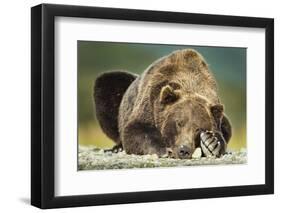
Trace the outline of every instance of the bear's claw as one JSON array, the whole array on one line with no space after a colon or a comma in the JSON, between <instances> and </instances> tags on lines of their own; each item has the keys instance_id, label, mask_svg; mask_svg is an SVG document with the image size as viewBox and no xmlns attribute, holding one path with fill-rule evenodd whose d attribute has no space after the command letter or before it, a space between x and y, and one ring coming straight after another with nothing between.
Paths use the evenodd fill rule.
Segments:
<instances>
[{"instance_id":1,"label":"bear's claw","mask_svg":"<svg viewBox=\"0 0 281 213\"><path fill-rule=\"evenodd\" d=\"M123 147L122 144L117 145L113 146L111 149L107 149L103 151L105 152L110 152L115 153L122 152L123 151Z\"/></svg>"},{"instance_id":2,"label":"bear's claw","mask_svg":"<svg viewBox=\"0 0 281 213\"><path fill-rule=\"evenodd\" d=\"M206 132L201 132L200 137L200 144L202 151L206 157L213 156L219 157L220 155L220 151L222 147L221 141L218 140L218 139L212 131L204 131Z\"/></svg>"}]
</instances>

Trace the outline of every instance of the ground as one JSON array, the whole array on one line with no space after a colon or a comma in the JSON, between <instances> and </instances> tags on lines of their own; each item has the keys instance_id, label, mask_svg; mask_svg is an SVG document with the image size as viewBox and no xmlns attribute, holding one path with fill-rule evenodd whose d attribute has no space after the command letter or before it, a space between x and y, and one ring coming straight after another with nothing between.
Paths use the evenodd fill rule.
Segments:
<instances>
[{"instance_id":1,"label":"ground","mask_svg":"<svg viewBox=\"0 0 281 213\"><path fill-rule=\"evenodd\" d=\"M233 152L226 154L220 158L208 157L210 158L203 157L199 158L187 159L184 160L167 158L160 158L155 155L127 155L124 151L118 153L104 152L104 150L93 147L89 147L79 146L79 161L78 159L79 170L93 170L116 169L141 168L166 167L182 166L203 165L233 164L242 164L247 162L247 155L246 150L242 149L238 152Z\"/></svg>"}]
</instances>

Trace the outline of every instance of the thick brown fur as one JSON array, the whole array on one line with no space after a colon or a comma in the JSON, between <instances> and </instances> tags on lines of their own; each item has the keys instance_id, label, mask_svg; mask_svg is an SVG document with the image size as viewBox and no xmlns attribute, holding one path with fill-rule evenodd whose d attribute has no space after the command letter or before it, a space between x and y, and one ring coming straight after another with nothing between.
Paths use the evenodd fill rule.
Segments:
<instances>
[{"instance_id":1,"label":"thick brown fur","mask_svg":"<svg viewBox=\"0 0 281 213\"><path fill-rule=\"evenodd\" d=\"M112 119L107 120L105 115L108 108L108 104L98 102L103 98L96 99L96 104L100 111L97 111L97 115L104 132L118 144L122 144L125 151L129 154L152 154L156 153L160 156L167 154L168 149L176 153L178 148L183 145L188 146L188 152L192 153L194 149L198 146L198 132L203 129L213 131L221 138L225 144L224 149L231 136L231 126L223 111L223 107L219 100L216 82L205 61L201 55L194 50L188 49L176 51L169 55L158 60L148 67L144 73L136 78L131 83L131 78L125 83L120 82L124 92L121 103L119 99L115 105L118 109L118 120ZM105 123L115 121L114 128ZM105 89L101 89L98 93L102 96ZM114 113L108 112L115 116L116 112L114 108ZM105 88L100 83L99 88ZM101 110L99 104L105 109ZM110 130L103 127L107 126ZM102 111L102 115L98 115Z\"/></svg>"},{"instance_id":2,"label":"thick brown fur","mask_svg":"<svg viewBox=\"0 0 281 213\"><path fill-rule=\"evenodd\" d=\"M113 140L116 144L120 144L120 141L118 125L118 119L119 107L125 92L129 86L137 77L137 76L128 72L124 71L112 71L104 73L97 77L94 87L94 100L96 113L96 117L102 129L107 136Z\"/></svg>"}]
</instances>

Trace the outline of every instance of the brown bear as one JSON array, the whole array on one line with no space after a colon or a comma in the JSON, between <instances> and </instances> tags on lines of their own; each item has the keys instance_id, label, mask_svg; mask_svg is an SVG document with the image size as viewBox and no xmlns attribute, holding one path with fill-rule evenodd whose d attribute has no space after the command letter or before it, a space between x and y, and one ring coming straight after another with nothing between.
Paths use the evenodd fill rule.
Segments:
<instances>
[{"instance_id":1,"label":"brown bear","mask_svg":"<svg viewBox=\"0 0 281 213\"><path fill-rule=\"evenodd\" d=\"M231 125L224 113L223 105L220 102L217 92L217 87L216 82L203 57L197 51L190 49L186 49L176 51L158 60L151 65L139 77L128 72L118 71L105 73L99 76L96 80L94 88L94 99L96 107L96 115L101 127L107 136L114 140L117 145L113 147L113 151L124 150L129 154L156 154L159 156L169 156L183 159L190 158L197 147L201 148L205 156L213 155L218 157L225 153L226 147L231 135Z\"/></svg>"}]
</instances>

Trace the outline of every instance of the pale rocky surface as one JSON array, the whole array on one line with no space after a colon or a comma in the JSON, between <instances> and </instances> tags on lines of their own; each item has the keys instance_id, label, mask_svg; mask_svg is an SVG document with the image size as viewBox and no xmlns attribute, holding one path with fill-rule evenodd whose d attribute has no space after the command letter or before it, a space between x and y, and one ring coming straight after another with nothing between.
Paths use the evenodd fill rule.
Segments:
<instances>
[{"instance_id":1,"label":"pale rocky surface","mask_svg":"<svg viewBox=\"0 0 281 213\"><path fill-rule=\"evenodd\" d=\"M106 152L105 153L103 149L99 149L94 147L89 147L79 146L79 155L78 162L79 170L94 170L117 169L140 168L167 167L184 166L207 165L235 164L245 164L247 161L247 154L245 149L242 149L238 152L230 152L219 158L211 157L200 157L200 150L197 150L198 153L194 155L192 159L184 159L160 158L156 155L128 155L123 151L118 153Z\"/></svg>"}]
</instances>

